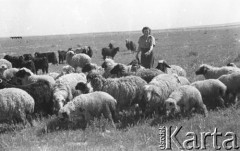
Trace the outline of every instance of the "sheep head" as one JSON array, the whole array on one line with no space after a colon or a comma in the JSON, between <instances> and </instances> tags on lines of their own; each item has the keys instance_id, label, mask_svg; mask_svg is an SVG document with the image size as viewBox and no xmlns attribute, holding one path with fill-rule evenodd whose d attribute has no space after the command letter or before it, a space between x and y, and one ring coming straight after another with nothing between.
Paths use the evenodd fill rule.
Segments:
<instances>
[{"instance_id":1,"label":"sheep head","mask_svg":"<svg viewBox=\"0 0 240 151\"><path fill-rule=\"evenodd\" d=\"M88 63L82 68L82 72L85 73L90 71L94 69L94 66L89 63Z\"/></svg>"},{"instance_id":2,"label":"sheep head","mask_svg":"<svg viewBox=\"0 0 240 151\"><path fill-rule=\"evenodd\" d=\"M176 100L172 99L174 98L169 98L165 101L166 111L166 115L168 116L173 115L180 112L180 107L177 105Z\"/></svg>"},{"instance_id":3,"label":"sheep head","mask_svg":"<svg viewBox=\"0 0 240 151\"><path fill-rule=\"evenodd\" d=\"M77 84L75 87L76 90L80 90L82 94L86 94L93 91L92 90L92 89L89 83L80 82L78 83Z\"/></svg>"},{"instance_id":4,"label":"sheep head","mask_svg":"<svg viewBox=\"0 0 240 151\"><path fill-rule=\"evenodd\" d=\"M202 65L201 65L197 71L194 73L197 75L202 75L200 74L204 75L209 71L210 67L208 65L204 64Z\"/></svg>"},{"instance_id":5,"label":"sheep head","mask_svg":"<svg viewBox=\"0 0 240 151\"><path fill-rule=\"evenodd\" d=\"M125 69L123 65L121 64L117 64L117 65L113 67L113 68L110 72L111 74L115 74L119 75L123 73Z\"/></svg>"},{"instance_id":6,"label":"sheep head","mask_svg":"<svg viewBox=\"0 0 240 151\"><path fill-rule=\"evenodd\" d=\"M167 68L171 68L166 62L165 60L159 60L158 63L157 67L155 68L164 72L166 72Z\"/></svg>"}]
</instances>

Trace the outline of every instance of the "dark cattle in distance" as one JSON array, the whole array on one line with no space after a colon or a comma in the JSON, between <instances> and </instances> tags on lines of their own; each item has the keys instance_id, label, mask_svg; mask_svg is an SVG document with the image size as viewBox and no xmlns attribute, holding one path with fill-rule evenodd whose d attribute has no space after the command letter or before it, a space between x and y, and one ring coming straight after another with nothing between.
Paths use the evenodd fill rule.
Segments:
<instances>
[{"instance_id":1,"label":"dark cattle in distance","mask_svg":"<svg viewBox=\"0 0 240 151\"><path fill-rule=\"evenodd\" d=\"M126 40L126 45L127 49L132 51L133 52L137 51L136 50L136 44L134 42L127 39Z\"/></svg>"},{"instance_id":2,"label":"dark cattle in distance","mask_svg":"<svg viewBox=\"0 0 240 151\"><path fill-rule=\"evenodd\" d=\"M39 58L46 57L48 59L48 63L57 64L58 64L57 57L55 53L56 52L49 52L43 53L35 52L35 57Z\"/></svg>"},{"instance_id":3,"label":"dark cattle in distance","mask_svg":"<svg viewBox=\"0 0 240 151\"><path fill-rule=\"evenodd\" d=\"M59 64L62 63L62 65L65 59L66 61L66 55L67 51L62 50L58 50L58 51Z\"/></svg>"}]
</instances>

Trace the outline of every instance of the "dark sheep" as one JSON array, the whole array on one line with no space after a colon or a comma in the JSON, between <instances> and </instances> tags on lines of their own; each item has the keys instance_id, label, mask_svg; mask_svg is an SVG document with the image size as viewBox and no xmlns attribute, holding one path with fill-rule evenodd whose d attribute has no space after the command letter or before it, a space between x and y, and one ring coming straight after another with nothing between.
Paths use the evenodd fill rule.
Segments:
<instances>
[{"instance_id":1,"label":"dark sheep","mask_svg":"<svg viewBox=\"0 0 240 151\"><path fill-rule=\"evenodd\" d=\"M62 63L62 65L65 59L66 61L66 55L67 51L62 50L58 50L59 64Z\"/></svg>"},{"instance_id":2,"label":"dark sheep","mask_svg":"<svg viewBox=\"0 0 240 151\"><path fill-rule=\"evenodd\" d=\"M134 42L127 39L126 40L126 45L127 49L132 51L133 52L137 51L136 50L136 44Z\"/></svg>"},{"instance_id":3,"label":"dark sheep","mask_svg":"<svg viewBox=\"0 0 240 151\"><path fill-rule=\"evenodd\" d=\"M25 61L23 56L15 56L5 55L4 58L5 59L12 63L12 67L15 68L20 68L25 67L29 69L34 73L36 73L35 65L33 61L31 60L29 60Z\"/></svg>"},{"instance_id":4,"label":"dark sheep","mask_svg":"<svg viewBox=\"0 0 240 151\"><path fill-rule=\"evenodd\" d=\"M24 60L23 56L15 56L5 55L4 58L5 59L12 63L12 67L15 68L21 68L22 63Z\"/></svg>"},{"instance_id":5,"label":"dark sheep","mask_svg":"<svg viewBox=\"0 0 240 151\"><path fill-rule=\"evenodd\" d=\"M113 60L115 56L119 50L119 47L115 47L117 48L111 48L113 49L107 48L102 48L102 55L104 60L105 60L107 56L112 57Z\"/></svg>"},{"instance_id":6,"label":"dark sheep","mask_svg":"<svg viewBox=\"0 0 240 151\"><path fill-rule=\"evenodd\" d=\"M25 61L32 60L33 58L32 54L23 54L23 57Z\"/></svg>"},{"instance_id":7,"label":"dark sheep","mask_svg":"<svg viewBox=\"0 0 240 151\"><path fill-rule=\"evenodd\" d=\"M10 84L6 81L4 79L0 79L0 89L7 88L19 88L25 91L30 94L33 98L35 102L34 113L40 113L44 115L50 114L51 116L53 113L53 105L52 92L51 88L50 83L44 80L39 80L36 82L31 84L25 85L14 85Z\"/></svg>"},{"instance_id":8,"label":"dark sheep","mask_svg":"<svg viewBox=\"0 0 240 151\"><path fill-rule=\"evenodd\" d=\"M48 59L48 63L57 64L58 64L57 58L55 52L50 52L42 53L36 52L35 55L35 57L39 58L44 57L46 57Z\"/></svg>"},{"instance_id":9,"label":"dark sheep","mask_svg":"<svg viewBox=\"0 0 240 151\"><path fill-rule=\"evenodd\" d=\"M36 70L36 74L37 74L39 69L41 69L43 74L48 73L49 64L48 63L48 59L46 57L36 58L36 56L33 60L35 65Z\"/></svg>"}]
</instances>

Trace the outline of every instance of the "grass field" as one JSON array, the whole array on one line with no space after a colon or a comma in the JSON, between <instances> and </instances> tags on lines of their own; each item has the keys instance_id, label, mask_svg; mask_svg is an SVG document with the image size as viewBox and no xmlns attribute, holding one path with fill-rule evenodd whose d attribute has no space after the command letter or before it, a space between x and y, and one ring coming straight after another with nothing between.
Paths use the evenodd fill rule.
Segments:
<instances>
[{"instance_id":1,"label":"grass field","mask_svg":"<svg viewBox=\"0 0 240 151\"><path fill-rule=\"evenodd\" d=\"M65 129L55 130L49 133L43 134L40 132L46 123L55 117L36 120L33 127L28 126L22 130L21 125L13 126L0 125L0 130L3 131L0 135L0 150L87 150L159 150L159 126L181 126L183 127L177 138L182 142L187 139L186 132L192 131L200 135L200 132L213 132L215 127L224 134L218 139L219 145L224 139L229 138L223 135L227 132L234 132L238 139L237 145L240 145L240 121L240 111L237 105L229 108L215 111L210 111L208 117L204 118L200 115L196 115L190 119L180 119L164 121L160 119L146 119L137 121L129 119L125 123L129 126L115 130L104 120L96 121L85 130L77 129ZM217 66L223 66L230 62L233 62L240 66L240 25L231 26L192 28L187 28L168 30L156 30L152 31L152 35L156 38L155 57L155 67L158 59L165 59L169 64L174 64L182 66L187 72L187 76L190 82L203 79L203 77L194 75L196 70L200 64L205 63ZM135 55L125 49L125 39L130 39L136 42L142 31L135 31L132 32L96 33L89 34L71 35L65 35L34 37L24 37L20 40L13 40L9 38L0 38L0 59L6 54L19 55L27 53L54 51L61 49L65 50L70 47L74 48L78 45L90 45L93 49L94 53L92 61L98 64L102 64L101 48L108 46L110 41L116 46L120 47L120 51L115 58L116 62L127 63L134 59ZM208 136L207 141L207 150L214 150L212 138ZM63 65L50 65L50 72L55 71L60 71ZM110 133L104 132L102 130L104 122ZM179 149L173 144L173 150ZM4 131L7 127L8 131Z\"/></svg>"}]
</instances>

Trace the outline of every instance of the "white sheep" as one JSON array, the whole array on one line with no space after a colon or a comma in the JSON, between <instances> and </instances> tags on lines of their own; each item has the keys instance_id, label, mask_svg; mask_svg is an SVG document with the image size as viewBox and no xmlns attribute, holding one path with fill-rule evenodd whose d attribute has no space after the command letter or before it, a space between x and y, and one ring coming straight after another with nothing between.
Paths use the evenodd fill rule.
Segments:
<instances>
[{"instance_id":1,"label":"white sheep","mask_svg":"<svg viewBox=\"0 0 240 151\"><path fill-rule=\"evenodd\" d=\"M187 73L186 72L182 67L175 65L168 65L165 60L160 60L159 59L158 64L156 68L164 72L164 73L171 74L177 74L178 76L182 76L186 77Z\"/></svg>"},{"instance_id":2,"label":"white sheep","mask_svg":"<svg viewBox=\"0 0 240 151\"><path fill-rule=\"evenodd\" d=\"M140 108L142 108L144 104L142 103L145 103L140 101L142 101L143 93L143 88L146 83L144 80L139 77L135 76L121 77L123 78L106 79L100 75L96 73L90 73L87 75L87 79L90 83L93 89L93 91L103 91L108 93L114 97L117 101L118 102L117 107L119 110L123 110L129 107L134 104L139 104Z\"/></svg>"},{"instance_id":3,"label":"white sheep","mask_svg":"<svg viewBox=\"0 0 240 151\"><path fill-rule=\"evenodd\" d=\"M65 104L71 100L76 96L80 94L79 93L75 88L78 82L86 82L86 78L85 74L81 73L72 73L61 76L59 79L57 79L53 89L53 94L54 110L57 111L63 107L64 105Z\"/></svg>"},{"instance_id":4,"label":"white sheep","mask_svg":"<svg viewBox=\"0 0 240 151\"><path fill-rule=\"evenodd\" d=\"M12 67L12 63L5 59L0 59L0 66L5 64L9 70L10 67L11 69Z\"/></svg>"},{"instance_id":5,"label":"white sheep","mask_svg":"<svg viewBox=\"0 0 240 151\"><path fill-rule=\"evenodd\" d=\"M34 112L34 104L35 106L34 100L26 91L16 88L6 88L0 90L0 122L2 122L6 120L16 120L24 123L25 125L26 123L26 119L32 125L31 117L30 114Z\"/></svg>"},{"instance_id":6,"label":"white sheep","mask_svg":"<svg viewBox=\"0 0 240 151\"><path fill-rule=\"evenodd\" d=\"M107 58L106 58L102 64L102 68L104 68L103 78L104 77L105 78L114 77L116 77L109 72L114 68L114 66L118 65L117 64L113 59Z\"/></svg>"},{"instance_id":7,"label":"white sheep","mask_svg":"<svg viewBox=\"0 0 240 151\"><path fill-rule=\"evenodd\" d=\"M225 106L225 102L224 100L227 89L226 85L222 83L222 82L217 79L205 79L207 80L197 81L192 83L191 86L193 86L197 88L200 92L201 93L204 104L210 109L214 109L218 106L223 107Z\"/></svg>"},{"instance_id":8,"label":"white sheep","mask_svg":"<svg viewBox=\"0 0 240 151\"><path fill-rule=\"evenodd\" d=\"M178 113L180 113L185 116L190 116L190 112L194 109L198 112L203 114L206 118L208 116L208 112L206 107L204 103L203 102L201 94L198 89L192 86L188 85L183 85L185 86L181 86L170 94L169 98L166 100L165 101L167 113L167 116L172 115Z\"/></svg>"},{"instance_id":9,"label":"white sheep","mask_svg":"<svg viewBox=\"0 0 240 151\"><path fill-rule=\"evenodd\" d=\"M220 67L216 67L209 65L205 64L201 64L203 65L200 65L199 69L195 72L197 76L198 75L202 75L206 78L204 79L216 79L220 77L221 75L228 74L235 72L240 72L240 69L235 67L227 66Z\"/></svg>"},{"instance_id":10,"label":"white sheep","mask_svg":"<svg viewBox=\"0 0 240 151\"><path fill-rule=\"evenodd\" d=\"M221 82L227 86L227 89L226 96L228 100L227 101L226 99L227 103L231 104L235 104L237 100L237 95L239 94L240 90L240 72L236 72L234 73L223 75L218 78ZM233 96L233 98L230 98L230 94L234 95Z\"/></svg>"},{"instance_id":11,"label":"white sheep","mask_svg":"<svg viewBox=\"0 0 240 151\"><path fill-rule=\"evenodd\" d=\"M22 85L25 85L37 82L39 80L43 80L48 81L52 88L54 86L55 82L54 78L48 75L36 75L31 72L32 71L24 67L20 69L19 70L15 75L16 77L21 79Z\"/></svg>"},{"instance_id":12,"label":"white sheep","mask_svg":"<svg viewBox=\"0 0 240 151\"><path fill-rule=\"evenodd\" d=\"M77 67L83 68L87 63L91 63L91 58L87 55L82 53L78 54L76 54L72 51L68 51L66 55L66 60L67 64L68 64L74 68L76 72Z\"/></svg>"},{"instance_id":13,"label":"white sheep","mask_svg":"<svg viewBox=\"0 0 240 151\"><path fill-rule=\"evenodd\" d=\"M16 73L20 70L17 68L8 68L10 69L6 69L3 73L3 78L9 81L10 80L15 77Z\"/></svg>"},{"instance_id":14,"label":"white sheep","mask_svg":"<svg viewBox=\"0 0 240 151\"><path fill-rule=\"evenodd\" d=\"M111 121L112 125L116 128L115 124L114 124L116 108L117 102L112 96L105 92L97 91L94 92L80 95L76 97L71 101L67 103L64 107L59 110L58 114L60 118L64 118L71 121L76 122L84 122L89 123L89 121L94 119L94 117L99 118L103 115L106 118Z\"/></svg>"},{"instance_id":15,"label":"white sheep","mask_svg":"<svg viewBox=\"0 0 240 151\"><path fill-rule=\"evenodd\" d=\"M152 79L152 80L150 83L144 86L144 98L147 103L147 107L146 114L149 115L150 115L155 112L156 114L161 115L165 114L165 107L164 102L172 92L176 89L181 85L179 80L177 76L166 74L161 74Z\"/></svg>"}]
</instances>

